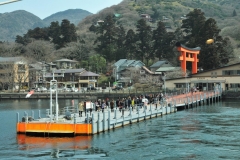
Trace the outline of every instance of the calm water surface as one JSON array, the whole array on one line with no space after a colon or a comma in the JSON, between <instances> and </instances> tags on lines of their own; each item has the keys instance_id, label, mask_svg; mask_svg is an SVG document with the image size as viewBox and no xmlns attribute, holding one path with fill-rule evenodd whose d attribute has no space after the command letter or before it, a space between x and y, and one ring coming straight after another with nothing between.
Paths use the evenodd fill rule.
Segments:
<instances>
[{"instance_id":1,"label":"calm water surface","mask_svg":"<svg viewBox=\"0 0 240 160\"><path fill-rule=\"evenodd\" d=\"M143 159L141 160L160 159L168 160L175 159L202 159L210 160L215 159L240 159L240 101L232 100L199 107L167 115L127 126L97 135L91 136L82 136L71 138L51 138L31 137L16 134L16 113L19 112L21 118L26 110L30 116L32 109L37 117L38 110L42 110L42 117L44 117L45 109L49 108L49 100L4 100L0 102L0 117L1 121L0 128L0 159L53 159L107 159L116 160L121 159L128 160ZM59 100L60 107L71 106L71 100ZM77 104L77 99L74 103Z\"/></svg>"}]
</instances>

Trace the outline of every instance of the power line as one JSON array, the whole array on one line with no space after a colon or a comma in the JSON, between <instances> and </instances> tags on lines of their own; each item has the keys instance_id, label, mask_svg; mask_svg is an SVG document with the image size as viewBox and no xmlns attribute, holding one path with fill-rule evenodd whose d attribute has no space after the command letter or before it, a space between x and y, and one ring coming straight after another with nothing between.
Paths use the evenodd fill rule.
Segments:
<instances>
[{"instance_id":1,"label":"power line","mask_svg":"<svg viewBox=\"0 0 240 160\"><path fill-rule=\"evenodd\" d=\"M20 1L22 0L8 0L10 1L0 2L0 5L3 5L16 2Z\"/></svg>"}]
</instances>

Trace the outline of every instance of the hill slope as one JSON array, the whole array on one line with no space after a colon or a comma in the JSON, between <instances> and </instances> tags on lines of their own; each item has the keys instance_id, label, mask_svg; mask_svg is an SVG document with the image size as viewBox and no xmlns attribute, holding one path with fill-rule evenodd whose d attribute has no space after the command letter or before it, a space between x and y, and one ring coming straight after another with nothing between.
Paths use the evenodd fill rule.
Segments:
<instances>
[{"instance_id":1,"label":"hill slope","mask_svg":"<svg viewBox=\"0 0 240 160\"><path fill-rule=\"evenodd\" d=\"M64 11L55 13L48 17L44 19L43 20L45 24L50 25L51 22L56 21L60 22L64 19L68 19L70 22L75 24L76 25L83 19L88 16L92 14L92 13L89 12L85 10L79 9L71 9Z\"/></svg>"},{"instance_id":2,"label":"hill slope","mask_svg":"<svg viewBox=\"0 0 240 160\"><path fill-rule=\"evenodd\" d=\"M71 10L61 11L63 12L58 12L42 20L40 18L33 14L23 10L19 10L12 12L1 14L0 15L0 41L7 41L11 42L16 40L15 39L17 35L23 36L29 29L33 29L37 27L41 27L40 28L44 27L49 26L52 21L59 21L60 24L62 20L63 19L67 19L72 23L76 25L83 19L89 15L93 14L89 12L84 10L78 9L69 9Z\"/></svg>"},{"instance_id":3,"label":"hill slope","mask_svg":"<svg viewBox=\"0 0 240 160\"><path fill-rule=\"evenodd\" d=\"M31 29L37 27L35 26L43 27L44 25L44 24L40 18L36 16L35 15L23 10L20 10L16 11L8 13L0 14L0 37L0 41L14 41L17 34L18 35L22 35L28 31L28 29Z\"/></svg>"},{"instance_id":4,"label":"hill slope","mask_svg":"<svg viewBox=\"0 0 240 160\"><path fill-rule=\"evenodd\" d=\"M106 16L110 14L113 15L116 13L120 14L121 16L117 18L116 24L124 27L126 32L130 29L135 30L137 21L141 18L140 15L143 14L149 14L153 20L149 25L153 28L157 28L157 22L162 20L169 31L175 31L176 28L181 27L181 23L185 16L187 14L194 9L197 8L201 9L205 14L206 19L211 18L215 19L223 37L229 37L232 42L234 49L234 53L238 54L239 51L239 56L236 55L236 57L240 57L240 13L240 5L239 0L123 0L123 2L119 4L103 10L97 14L92 15L81 21L78 25L79 30L77 30L78 35L85 38L86 44L92 45L96 37L94 33L89 31L89 27L94 24L99 20L104 20ZM236 14L232 13L236 12Z\"/></svg>"}]
</instances>

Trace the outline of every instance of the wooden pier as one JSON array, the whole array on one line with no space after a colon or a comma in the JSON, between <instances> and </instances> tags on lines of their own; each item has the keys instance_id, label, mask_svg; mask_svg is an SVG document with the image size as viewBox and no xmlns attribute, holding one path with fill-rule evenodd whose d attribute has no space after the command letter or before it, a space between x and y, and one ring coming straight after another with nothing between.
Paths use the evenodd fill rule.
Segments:
<instances>
[{"instance_id":1,"label":"wooden pier","mask_svg":"<svg viewBox=\"0 0 240 160\"><path fill-rule=\"evenodd\" d=\"M105 109L104 112L93 111L90 115L89 111L87 114L82 117L79 117L77 105L72 108L64 108L64 113L70 113L70 118L66 120L66 114L58 115L56 121L56 114L51 120L49 114L47 114L46 118L40 118L40 110L37 118L34 117L34 113L30 114L25 112L20 123L20 114L17 112L17 123L16 130L18 134L34 135L47 137L50 136L69 136L88 135L92 135L96 134L117 128L134 123L157 117L176 112L179 110L187 109L199 106L203 104L207 104L216 102L220 100L221 96L221 92L203 92L191 93L179 95L173 95L168 97L162 102L156 105L154 104L150 104L146 107L135 106L134 108L130 108L126 110L120 112L116 107L112 113L109 108Z\"/></svg>"}]
</instances>

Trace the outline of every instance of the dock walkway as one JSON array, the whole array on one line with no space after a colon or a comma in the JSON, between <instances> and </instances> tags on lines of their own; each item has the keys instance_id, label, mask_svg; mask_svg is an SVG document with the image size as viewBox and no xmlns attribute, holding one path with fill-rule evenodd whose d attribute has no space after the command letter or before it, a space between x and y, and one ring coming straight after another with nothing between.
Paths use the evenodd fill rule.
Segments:
<instances>
[{"instance_id":1,"label":"dock walkway","mask_svg":"<svg viewBox=\"0 0 240 160\"><path fill-rule=\"evenodd\" d=\"M36 134L46 136L46 135L50 136L51 134L56 135L60 134L63 135L70 135L74 136L79 135L92 135L119 127L149 119L160 116L173 113L179 110L186 109L206 103L214 102L218 101L221 97L220 92L200 92L177 95L166 96L164 101L157 104L149 104L145 107L136 106L132 109L131 107L120 112L116 107L113 112L108 108L104 109L104 111L94 111L90 114L89 112L83 113L83 117L79 117L78 111L70 113L70 117L68 121L65 115L59 115L56 122L56 117L50 118L48 115L47 118L40 118L40 110L38 119L34 119L34 113L30 116L25 112L24 121L20 122L19 117L19 113L17 113L17 133L30 134ZM35 120L28 119L30 117Z\"/></svg>"}]
</instances>

